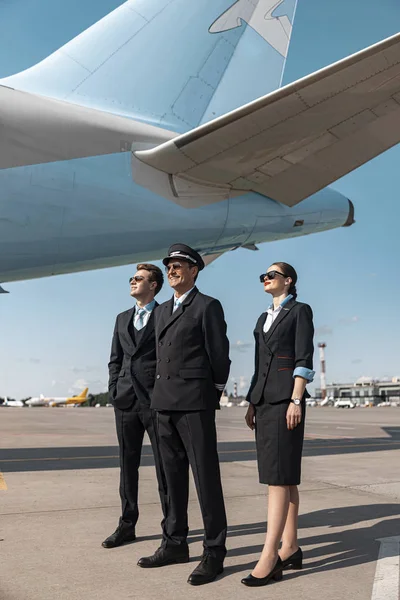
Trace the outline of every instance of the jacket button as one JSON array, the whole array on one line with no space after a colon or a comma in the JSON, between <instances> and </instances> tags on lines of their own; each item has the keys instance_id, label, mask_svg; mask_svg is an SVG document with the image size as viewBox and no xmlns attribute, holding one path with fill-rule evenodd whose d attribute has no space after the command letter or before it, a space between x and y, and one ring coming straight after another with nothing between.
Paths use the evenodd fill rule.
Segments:
<instances>
[{"instance_id":1,"label":"jacket button","mask_svg":"<svg viewBox=\"0 0 400 600\"><path fill-rule=\"evenodd\" d=\"M167 374L166 379L169 380L170 378L169 374L168 376Z\"/></svg>"},{"instance_id":2,"label":"jacket button","mask_svg":"<svg viewBox=\"0 0 400 600\"><path fill-rule=\"evenodd\" d=\"M166 362L169 363L170 361L169 357L168 359L167 357Z\"/></svg>"},{"instance_id":3,"label":"jacket button","mask_svg":"<svg viewBox=\"0 0 400 600\"><path fill-rule=\"evenodd\" d=\"M163 345L162 341L161 343L160 341L158 345L161 347Z\"/></svg>"},{"instance_id":4,"label":"jacket button","mask_svg":"<svg viewBox=\"0 0 400 600\"><path fill-rule=\"evenodd\" d=\"M160 357L159 359L158 357L157 362L160 363L161 361Z\"/></svg>"},{"instance_id":5,"label":"jacket button","mask_svg":"<svg viewBox=\"0 0 400 600\"><path fill-rule=\"evenodd\" d=\"M161 377L159 374L155 377L158 379L162 378Z\"/></svg>"},{"instance_id":6,"label":"jacket button","mask_svg":"<svg viewBox=\"0 0 400 600\"><path fill-rule=\"evenodd\" d=\"M168 342L167 345L170 346L171 346L171 342Z\"/></svg>"}]
</instances>

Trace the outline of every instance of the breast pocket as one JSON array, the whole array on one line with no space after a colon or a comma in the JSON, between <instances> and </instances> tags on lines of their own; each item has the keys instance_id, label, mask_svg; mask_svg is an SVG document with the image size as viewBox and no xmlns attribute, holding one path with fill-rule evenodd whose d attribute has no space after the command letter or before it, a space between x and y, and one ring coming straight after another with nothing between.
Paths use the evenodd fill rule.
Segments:
<instances>
[{"instance_id":1,"label":"breast pocket","mask_svg":"<svg viewBox=\"0 0 400 600\"><path fill-rule=\"evenodd\" d=\"M293 371L294 369L294 363L295 361L294 357L287 353L281 353L277 356L278 372L285 371Z\"/></svg>"}]
</instances>

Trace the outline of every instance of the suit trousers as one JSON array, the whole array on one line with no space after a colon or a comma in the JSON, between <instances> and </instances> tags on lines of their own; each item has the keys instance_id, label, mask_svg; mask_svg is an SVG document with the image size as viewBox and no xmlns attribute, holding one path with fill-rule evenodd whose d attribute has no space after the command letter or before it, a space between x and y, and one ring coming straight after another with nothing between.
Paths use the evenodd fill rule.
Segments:
<instances>
[{"instance_id":1,"label":"suit trousers","mask_svg":"<svg viewBox=\"0 0 400 600\"><path fill-rule=\"evenodd\" d=\"M168 491L168 506L162 543L167 546L186 545L188 531L189 462L192 470L202 514L205 532L203 543L204 550L222 561L226 554L226 546L227 524L218 457L215 418L215 410L185 412L177 411L161 411L157 413L157 419L160 450Z\"/></svg>"},{"instance_id":2,"label":"suit trousers","mask_svg":"<svg viewBox=\"0 0 400 600\"><path fill-rule=\"evenodd\" d=\"M139 516L138 499L139 470L144 434L147 430L153 450L159 493L163 515L162 527L164 527L166 512L166 485L160 459L159 444L156 423L156 412L144 405L140 410L114 408L115 414L117 435L119 444L120 464L120 493L122 508L121 520L135 528Z\"/></svg>"}]
</instances>

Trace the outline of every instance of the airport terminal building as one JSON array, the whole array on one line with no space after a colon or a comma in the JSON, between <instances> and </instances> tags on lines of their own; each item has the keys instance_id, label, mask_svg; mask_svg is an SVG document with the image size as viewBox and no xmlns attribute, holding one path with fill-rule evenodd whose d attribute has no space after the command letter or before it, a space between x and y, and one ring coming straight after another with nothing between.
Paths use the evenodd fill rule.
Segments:
<instances>
[{"instance_id":1,"label":"airport terminal building","mask_svg":"<svg viewBox=\"0 0 400 600\"><path fill-rule=\"evenodd\" d=\"M377 380L370 378L362 377L354 383L335 383L327 384L327 398L334 400L349 398L357 404L378 404L382 402L400 401L400 377L394 377L390 380ZM315 394L316 398L322 398L321 389L317 388Z\"/></svg>"}]
</instances>

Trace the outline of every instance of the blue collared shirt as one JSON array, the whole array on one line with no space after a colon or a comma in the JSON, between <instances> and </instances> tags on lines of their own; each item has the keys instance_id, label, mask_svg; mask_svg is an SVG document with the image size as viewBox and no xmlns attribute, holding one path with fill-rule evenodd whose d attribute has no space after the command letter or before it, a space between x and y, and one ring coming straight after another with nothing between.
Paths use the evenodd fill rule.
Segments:
<instances>
[{"instance_id":1,"label":"blue collared shirt","mask_svg":"<svg viewBox=\"0 0 400 600\"><path fill-rule=\"evenodd\" d=\"M143 317L143 326L146 326L149 320L151 313L152 312L154 308L156 303L155 299L143 307L139 307L136 303L133 319L135 323L135 318L138 313L138 311L142 309L146 311Z\"/></svg>"}]
</instances>

